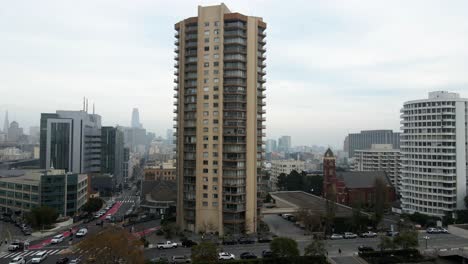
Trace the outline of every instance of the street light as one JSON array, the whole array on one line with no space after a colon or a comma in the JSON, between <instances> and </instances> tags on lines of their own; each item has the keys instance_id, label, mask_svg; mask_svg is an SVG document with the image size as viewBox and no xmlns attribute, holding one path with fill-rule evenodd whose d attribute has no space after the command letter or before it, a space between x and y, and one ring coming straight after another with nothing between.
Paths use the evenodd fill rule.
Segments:
<instances>
[{"instance_id":1,"label":"street light","mask_svg":"<svg viewBox=\"0 0 468 264\"><path fill-rule=\"evenodd\" d=\"M423 237L425 240L425 247L427 250L428 246L428 240L431 238L429 236L425 236Z\"/></svg>"}]
</instances>

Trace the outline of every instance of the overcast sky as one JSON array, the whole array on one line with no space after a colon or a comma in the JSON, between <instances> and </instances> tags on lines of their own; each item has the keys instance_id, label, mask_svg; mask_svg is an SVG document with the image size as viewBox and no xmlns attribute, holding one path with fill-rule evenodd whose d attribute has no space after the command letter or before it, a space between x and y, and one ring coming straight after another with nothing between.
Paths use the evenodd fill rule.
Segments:
<instances>
[{"instance_id":1,"label":"overcast sky","mask_svg":"<svg viewBox=\"0 0 468 264\"><path fill-rule=\"evenodd\" d=\"M276 138L282 135L292 135L292 145L328 145L341 147L346 133L367 129L399 129L399 111L404 101L426 97L429 91L444 90L460 92L463 97L468 97L468 1L394 1L350 1L294 1L239 0L225 2L232 11L262 17L267 25L267 138ZM182 19L197 15L197 5L219 4L214 1L120 0L40 1L4 0L0 6L0 122L2 126L5 109L10 111L10 121L16 120L28 131L28 126L39 125L40 113L60 110L81 110L83 95L96 105L96 112L102 116L104 125L129 125L133 106L139 108L141 123L149 130L165 136L165 130L173 125L174 24Z\"/></svg>"}]
</instances>

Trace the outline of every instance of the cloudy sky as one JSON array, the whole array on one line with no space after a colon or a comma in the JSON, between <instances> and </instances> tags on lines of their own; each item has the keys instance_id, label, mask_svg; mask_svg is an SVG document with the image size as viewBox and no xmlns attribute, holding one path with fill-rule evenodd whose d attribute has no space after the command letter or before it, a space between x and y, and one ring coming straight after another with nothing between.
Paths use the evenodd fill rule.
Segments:
<instances>
[{"instance_id":1,"label":"cloudy sky","mask_svg":"<svg viewBox=\"0 0 468 264\"><path fill-rule=\"evenodd\" d=\"M225 2L232 11L262 17L267 24L267 138L276 138L282 135L292 135L293 145L319 144L341 147L345 134L365 129L399 129L399 110L404 101L426 97L429 91L446 90L459 92L468 98L468 1L415 1L356 1L348 0L296 1L238 0ZM83 96L96 103L96 112L102 115L104 125L129 125L132 107L139 107L141 121L147 129L163 135L173 124L173 89L174 23L187 17L197 16L197 5L212 5L220 2L177 0L170 1L148 0L120 0L42 1L4 0L0 8L0 125L6 109L10 111L10 121L16 120L28 131L28 126L39 125L40 112L53 112L58 109L69 110L81 110Z\"/></svg>"}]
</instances>

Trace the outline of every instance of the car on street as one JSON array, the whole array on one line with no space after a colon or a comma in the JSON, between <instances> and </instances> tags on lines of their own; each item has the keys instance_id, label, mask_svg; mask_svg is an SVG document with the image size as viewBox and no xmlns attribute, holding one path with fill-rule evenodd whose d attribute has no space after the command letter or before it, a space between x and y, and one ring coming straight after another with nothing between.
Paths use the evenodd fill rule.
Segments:
<instances>
[{"instance_id":1,"label":"car on street","mask_svg":"<svg viewBox=\"0 0 468 264\"><path fill-rule=\"evenodd\" d=\"M332 234L330 238L330 239L334 240L343 239L344 238L343 235L339 234Z\"/></svg>"},{"instance_id":2,"label":"car on street","mask_svg":"<svg viewBox=\"0 0 468 264\"><path fill-rule=\"evenodd\" d=\"M8 251L14 251L23 250L24 248L24 243L17 240L13 241L8 247Z\"/></svg>"},{"instance_id":3,"label":"car on street","mask_svg":"<svg viewBox=\"0 0 468 264\"><path fill-rule=\"evenodd\" d=\"M240 259L257 259L257 257L254 253L250 252L244 252L240 254Z\"/></svg>"},{"instance_id":4,"label":"car on street","mask_svg":"<svg viewBox=\"0 0 468 264\"><path fill-rule=\"evenodd\" d=\"M109 215L106 215L105 219L107 220L111 220L112 218L112 214L107 214Z\"/></svg>"},{"instance_id":5,"label":"car on street","mask_svg":"<svg viewBox=\"0 0 468 264\"><path fill-rule=\"evenodd\" d=\"M16 257L12 259L9 263L10 264L25 264L26 262L24 258L20 256L18 257Z\"/></svg>"},{"instance_id":6,"label":"car on street","mask_svg":"<svg viewBox=\"0 0 468 264\"><path fill-rule=\"evenodd\" d=\"M426 229L426 233L432 234L436 234L439 233L439 230L436 228L431 227Z\"/></svg>"},{"instance_id":7,"label":"car on street","mask_svg":"<svg viewBox=\"0 0 468 264\"><path fill-rule=\"evenodd\" d=\"M177 248L178 246L178 244L174 242L168 241L164 242L157 243L157 249L164 249Z\"/></svg>"},{"instance_id":8,"label":"car on street","mask_svg":"<svg viewBox=\"0 0 468 264\"><path fill-rule=\"evenodd\" d=\"M81 263L81 262L80 258L73 258L70 262L70 264L76 264Z\"/></svg>"},{"instance_id":9,"label":"car on street","mask_svg":"<svg viewBox=\"0 0 468 264\"><path fill-rule=\"evenodd\" d=\"M198 244L199 243L197 243L194 241L189 239L185 239L181 241L182 246L185 247L189 248Z\"/></svg>"},{"instance_id":10,"label":"car on street","mask_svg":"<svg viewBox=\"0 0 468 264\"><path fill-rule=\"evenodd\" d=\"M64 236L61 234L54 236L51 241L52 244L57 244L63 241L64 240Z\"/></svg>"},{"instance_id":11,"label":"car on street","mask_svg":"<svg viewBox=\"0 0 468 264\"><path fill-rule=\"evenodd\" d=\"M273 258L274 256L273 252L269 250L263 250L262 253L262 258Z\"/></svg>"},{"instance_id":12,"label":"car on street","mask_svg":"<svg viewBox=\"0 0 468 264\"><path fill-rule=\"evenodd\" d=\"M59 259L56 261L56 264L67 264L69 263L69 259L68 257L64 257Z\"/></svg>"},{"instance_id":13,"label":"car on street","mask_svg":"<svg viewBox=\"0 0 468 264\"><path fill-rule=\"evenodd\" d=\"M22 229L23 234L26 236L31 235L32 234L32 230L29 228L26 228Z\"/></svg>"},{"instance_id":14,"label":"car on street","mask_svg":"<svg viewBox=\"0 0 468 264\"><path fill-rule=\"evenodd\" d=\"M31 260L32 263L40 263L47 258L47 251L41 251L39 252L34 255L33 256Z\"/></svg>"},{"instance_id":15,"label":"car on street","mask_svg":"<svg viewBox=\"0 0 468 264\"><path fill-rule=\"evenodd\" d=\"M191 263L191 259L185 256L173 256L171 260L171 263L175 264L178 263Z\"/></svg>"},{"instance_id":16,"label":"car on street","mask_svg":"<svg viewBox=\"0 0 468 264\"><path fill-rule=\"evenodd\" d=\"M169 259L165 254L161 254L160 256L153 258L149 261L152 263L169 263Z\"/></svg>"},{"instance_id":17,"label":"car on street","mask_svg":"<svg viewBox=\"0 0 468 264\"><path fill-rule=\"evenodd\" d=\"M81 230L80 228L76 234L76 237L84 237L88 232L89 231L85 228L81 228Z\"/></svg>"},{"instance_id":18,"label":"car on street","mask_svg":"<svg viewBox=\"0 0 468 264\"><path fill-rule=\"evenodd\" d=\"M372 238L377 236L377 233L371 231L367 231L367 232L362 233L361 232L360 237L365 238Z\"/></svg>"},{"instance_id":19,"label":"car on street","mask_svg":"<svg viewBox=\"0 0 468 264\"><path fill-rule=\"evenodd\" d=\"M344 234L344 238L347 239L352 239L357 238L357 235L351 232L345 232Z\"/></svg>"},{"instance_id":20,"label":"car on street","mask_svg":"<svg viewBox=\"0 0 468 264\"><path fill-rule=\"evenodd\" d=\"M362 245L358 247L358 251L361 252L373 252L374 250L375 249L369 246L363 245Z\"/></svg>"},{"instance_id":21,"label":"car on street","mask_svg":"<svg viewBox=\"0 0 468 264\"><path fill-rule=\"evenodd\" d=\"M227 252L220 252L218 255L218 259L221 260L233 260L235 259L235 255Z\"/></svg>"}]
</instances>

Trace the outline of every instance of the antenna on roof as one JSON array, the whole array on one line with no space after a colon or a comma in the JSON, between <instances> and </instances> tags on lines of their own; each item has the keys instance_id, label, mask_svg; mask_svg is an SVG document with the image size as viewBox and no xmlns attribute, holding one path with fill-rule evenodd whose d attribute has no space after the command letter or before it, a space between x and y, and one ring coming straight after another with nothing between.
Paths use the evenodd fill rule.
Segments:
<instances>
[{"instance_id":1,"label":"antenna on roof","mask_svg":"<svg viewBox=\"0 0 468 264\"><path fill-rule=\"evenodd\" d=\"M88 99L86 99L86 110L85 110L87 114L88 112Z\"/></svg>"},{"instance_id":2,"label":"antenna on roof","mask_svg":"<svg viewBox=\"0 0 468 264\"><path fill-rule=\"evenodd\" d=\"M84 96L83 98L83 111L85 111L85 100L86 100Z\"/></svg>"},{"instance_id":3,"label":"antenna on roof","mask_svg":"<svg viewBox=\"0 0 468 264\"><path fill-rule=\"evenodd\" d=\"M93 103L93 116L95 113L95 103Z\"/></svg>"}]
</instances>

